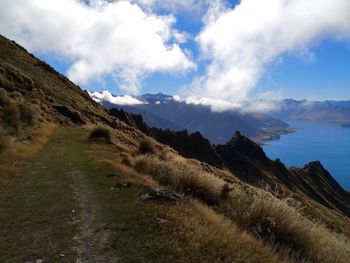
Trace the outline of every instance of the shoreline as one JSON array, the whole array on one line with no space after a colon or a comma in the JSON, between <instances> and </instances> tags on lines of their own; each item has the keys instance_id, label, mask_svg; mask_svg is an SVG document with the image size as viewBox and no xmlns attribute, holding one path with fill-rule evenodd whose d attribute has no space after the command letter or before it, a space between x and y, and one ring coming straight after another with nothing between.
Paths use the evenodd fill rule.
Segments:
<instances>
[{"instance_id":1,"label":"shoreline","mask_svg":"<svg viewBox=\"0 0 350 263\"><path fill-rule=\"evenodd\" d=\"M250 137L250 139L251 139L259 145L261 146L266 145L267 142L275 141L280 139L283 135L291 134L297 132L297 130L296 128L288 127L289 128L277 129L279 130L275 132L271 131L267 131L267 133L256 137Z\"/></svg>"}]
</instances>

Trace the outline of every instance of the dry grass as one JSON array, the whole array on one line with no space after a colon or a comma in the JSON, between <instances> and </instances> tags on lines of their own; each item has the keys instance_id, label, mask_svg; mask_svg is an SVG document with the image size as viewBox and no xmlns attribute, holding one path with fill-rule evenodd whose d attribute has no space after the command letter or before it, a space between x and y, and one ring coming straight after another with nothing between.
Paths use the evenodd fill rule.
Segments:
<instances>
[{"instance_id":1,"label":"dry grass","mask_svg":"<svg viewBox=\"0 0 350 263\"><path fill-rule=\"evenodd\" d=\"M173 206L158 206L158 210L167 211L164 217L165 222L162 226L164 232L175 234L171 240L160 237L160 247L170 247L173 249L169 253L181 255L176 262L219 262L270 263L295 262L287 257L279 255L272 249L256 239L250 234L241 230L234 224L221 215L217 214L210 208L197 201L189 201L191 202Z\"/></svg>"},{"instance_id":2,"label":"dry grass","mask_svg":"<svg viewBox=\"0 0 350 263\"><path fill-rule=\"evenodd\" d=\"M38 104L33 104L29 102L26 102L22 94L16 91L10 92L5 91L4 89L0 89L0 125L3 124L3 129L6 133L18 136L22 135L26 135L30 134L35 124L38 119L39 111Z\"/></svg>"},{"instance_id":3,"label":"dry grass","mask_svg":"<svg viewBox=\"0 0 350 263\"><path fill-rule=\"evenodd\" d=\"M91 130L89 135L89 139L95 141L102 141L106 143L111 143L112 141L112 137L111 132L109 128L101 127L95 127L95 128Z\"/></svg>"},{"instance_id":4,"label":"dry grass","mask_svg":"<svg viewBox=\"0 0 350 263\"><path fill-rule=\"evenodd\" d=\"M156 152L156 151L155 147L150 139L146 138L146 139L141 140L138 147L138 154L152 154Z\"/></svg>"},{"instance_id":5,"label":"dry grass","mask_svg":"<svg viewBox=\"0 0 350 263\"><path fill-rule=\"evenodd\" d=\"M254 263L258 262L265 263L291 263L296 261L289 260L288 256L281 255L272 248L262 242L249 233L241 230L236 224L217 213L212 209L198 201L192 200L175 205L161 204L144 204L138 208L137 215L144 214L143 209L150 209L154 220L161 220L158 227L161 231L153 232L156 236L148 237L142 246L148 248L152 248L159 263L164 258L164 262L227 262ZM173 163L174 167L183 167L183 172L189 170L181 157L171 156L173 155L163 157L163 160L156 156L144 155L140 155L135 158L132 155L133 149L129 149L129 153L126 151L121 152L115 144L87 144L87 153L93 160L104 167L110 167L123 175L120 180L127 180L133 182L133 185L151 184L156 185L158 180L155 176L151 177L138 174L128 165L123 164L123 159L128 159L133 163L142 160L147 160L152 157L163 165L166 159ZM216 195L219 196L224 183L220 180ZM134 188L116 192L119 194L126 194ZM196 170L197 174L200 169L191 164L191 170ZM139 203L135 201L129 203L123 202L126 206ZM121 205L113 205L113 209L117 209ZM136 231L143 231L139 226ZM127 211L130 215L135 211ZM173 172L178 172L178 170L170 170ZM137 225L138 221L131 224ZM120 217L116 211L116 217ZM138 233L142 236L142 232Z\"/></svg>"},{"instance_id":6,"label":"dry grass","mask_svg":"<svg viewBox=\"0 0 350 263\"><path fill-rule=\"evenodd\" d=\"M134 164L135 169L140 173L148 174L157 180L160 184L172 187L177 191L193 196L209 204L217 204L222 198L223 189L224 185L224 181L192 165L181 159L174 159L164 160L155 155L141 155L135 157Z\"/></svg>"},{"instance_id":7,"label":"dry grass","mask_svg":"<svg viewBox=\"0 0 350 263\"><path fill-rule=\"evenodd\" d=\"M125 174L132 173L132 167L140 174L151 175L154 180L161 184L192 196L209 204L220 204L215 209L230 220L226 220L211 209L197 202L193 202L167 207L168 211L165 218L169 222L164 231L176 233L171 241L164 239L161 243L170 242L169 246L177 250L176 254L181 253L190 260L191 256L184 247L190 247L197 262L252 262L281 262L286 261L324 263L332 262L339 263L348 262L350 257L349 243L345 238L331 232L325 227L302 216L298 207L293 200L287 198L280 200L269 193L259 189L242 185L232 184L228 188L224 181L215 177L210 173L204 172L199 164L187 160L172 153L162 154L158 152L151 154L133 155L134 149L121 153L114 145L97 145L93 148L99 147L100 154L96 154L96 148L93 155L103 163L117 168ZM222 192L229 192L226 200L222 200ZM279 257L283 258L278 261L274 251L278 251ZM249 232L254 235L248 234L241 230ZM206 259L199 257L205 255ZM140 180L136 175L135 180ZM258 240L264 241L264 245ZM106 151L106 147L111 150Z\"/></svg>"},{"instance_id":8,"label":"dry grass","mask_svg":"<svg viewBox=\"0 0 350 263\"><path fill-rule=\"evenodd\" d=\"M0 153L4 151L8 146L8 142L6 137L0 134Z\"/></svg>"},{"instance_id":9,"label":"dry grass","mask_svg":"<svg viewBox=\"0 0 350 263\"><path fill-rule=\"evenodd\" d=\"M294 207L290 205L291 199L280 200L266 192L252 189L248 190L237 187L230 193L229 201L221 209L224 214L244 229L249 231L276 247L282 250L289 250L294 257L316 263L326 263L330 262L341 263L349 262L350 256L350 243L345 238L331 232L323 226L304 217L298 212L298 207Z\"/></svg>"},{"instance_id":10,"label":"dry grass","mask_svg":"<svg viewBox=\"0 0 350 263\"><path fill-rule=\"evenodd\" d=\"M30 158L34 156L45 146L52 134L56 126L49 124L44 124L41 128L37 129L32 138L29 144L23 144L23 143L11 140L8 140L7 146L0 154L0 184L6 183L8 178L16 173L20 167L24 165Z\"/></svg>"}]
</instances>

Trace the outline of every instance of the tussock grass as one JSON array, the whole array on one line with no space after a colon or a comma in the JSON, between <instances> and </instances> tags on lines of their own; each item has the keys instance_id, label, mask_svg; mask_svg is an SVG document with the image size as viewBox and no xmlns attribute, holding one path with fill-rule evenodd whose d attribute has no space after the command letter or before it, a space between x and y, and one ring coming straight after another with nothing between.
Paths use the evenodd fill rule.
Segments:
<instances>
[{"instance_id":1,"label":"tussock grass","mask_svg":"<svg viewBox=\"0 0 350 263\"><path fill-rule=\"evenodd\" d=\"M112 141L112 135L110 129L102 127L96 127L90 131L89 138L90 140L97 141L95 140L102 141L107 143L111 143Z\"/></svg>"},{"instance_id":2,"label":"tussock grass","mask_svg":"<svg viewBox=\"0 0 350 263\"><path fill-rule=\"evenodd\" d=\"M239 227L233 222L216 212L210 207L199 201L192 200L174 205L149 202L145 203L137 201L139 192L145 183L157 185L156 178L137 173L127 165L122 164L125 158L129 159L133 166L136 160L152 158L148 155L132 156L132 149L129 153L117 149L116 145L100 144L86 144L87 149L86 153L98 164L107 169L111 169L122 176L111 179L98 173L97 177L99 181L95 184L105 189L106 184L115 184L115 180L128 180L133 182L133 187L110 193L103 190L96 192L103 195L101 205L107 213L102 218L110 220L111 224L118 222L123 226L123 231L116 233L116 252L122 261L136 262L144 259L149 262L200 262L271 263L294 263L285 255L281 255L272 248ZM183 165L182 158L168 154L159 160L164 162L168 161ZM151 250L150 256L143 256ZM197 166L191 165L198 171ZM153 155L156 160L160 158Z\"/></svg>"},{"instance_id":3,"label":"tussock grass","mask_svg":"<svg viewBox=\"0 0 350 263\"><path fill-rule=\"evenodd\" d=\"M0 88L0 105L1 107L9 103L9 100L6 90L5 90L2 88Z\"/></svg>"},{"instance_id":4,"label":"tussock grass","mask_svg":"<svg viewBox=\"0 0 350 263\"><path fill-rule=\"evenodd\" d=\"M157 209L168 210L163 218L167 221L163 224L164 231L177 234L170 240L162 240L161 246L166 246L173 247L173 250L179 252L181 256L180 262L220 262L269 263L295 262L284 255L279 255L270 247L264 244L249 233L242 231L239 227L223 216L214 212L210 207L204 205L198 201L192 200L193 201L174 206L160 207Z\"/></svg>"},{"instance_id":5,"label":"tussock grass","mask_svg":"<svg viewBox=\"0 0 350 263\"><path fill-rule=\"evenodd\" d=\"M8 143L6 138L4 137L6 136L0 135L0 153L4 151L7 147Z\"/></svg>"},{"instance_id":6,"label":"tussock grass","mask_svg":"<svg viewBox=\"0 0 350 263\"><path fill-rule=\"evenodd\" d=\"M135 169L140 173L148 174L152 176L162 185L170 186L176 190L200 199L201 200L209 204L213 204L217 203L221 200L224 186L224 181L188 163L184 160L178 159L168 160L164 160L155 155L141 155L135 157L134 164Z\"/></svg>"},{"instance_id":7,"label":"tussock grass","mask_svg":"<svg viewBox=\"0 0 350 263\"><path fill-rule=\"evenodd\" d=\"M3 106L1 113L1 118L8 130L15 133L18 132L19 128L21 124L20 122L21 118L20 112L18 107L19 106L12 102L9 103Z\"/></svg>"},{"instance_id":8,"label":"tussock grass","mask_svg":"<svg viewBox=\"0 0 350 263\"><path fill-rule=\"evenodd\" d=\"M27 104L20 104L18 107L19 112L20 114L20 118L22 125L25 124L29 125L30 126L34 125L34 124L36 117L35 111L31 104L29 103L25 103Z\"/></svg>"},{"instance_id":9,"label":"tussock grass","mask_svg":"<svg viewBox=\"0 0 350 263\"><path fill-rule=\"evenodd\" d=\"M283 200L279 200L269 193L262 191L250 189L244 189L236 186L231 192L229 199L224 206L220 208L225 215L243 228L253 233L253 234L281 250L288 250L292 256L306 261L318 263L327 263L331 262L338 263L344 263L349 262L350 256L350 244L348 240L332 232L316 222L313 222L301 215L298 207L291 206L291 200L287 198Z\"/></svg>"},{"instance_id":10,"label":"tussock grass","mask_svg":"<svg viewBox=\"0 0 350 263\"><path fill-rule=\"evenodd\" d=\"M24 102L23 98L21 93L15 91L13 92L8 92L3 89L0 89L0 123L2 123L6 131L9 133L17 135L22 132L23 133L25 129L29 128L29 129L33 127L37 118L36 110L34 109L34 105L28 102Z\"/></svg>"},{"instance_id":11,"label":"tussock grass","mask_svg":"<svg viewBox=\"0 0 350 263\"><path fill-rule=\"evenodd\" d=\"M15 141L11 141L7 140L7 147L2 151L0 151L0 184L6 184L8 180L9 176L12 176L17 173L20 167L27 161L38 153L47 143L49 139L55 130L56 126L51 124L44 124L42 127L38 128L32 136L30 144L23 144L19 142Z\"/></svg>"},{"instance_id":12,"label":"tussock grass","mask_svg":"<svg viewBox=\"0 0 350 263\"><path fill-rule=\"evenodd\" d=\"M142 140L141 140L138 147L138 154L152 154L156 152L156 151L155 147L150 139L146 138Z\"/></svg>"}]
</instances>

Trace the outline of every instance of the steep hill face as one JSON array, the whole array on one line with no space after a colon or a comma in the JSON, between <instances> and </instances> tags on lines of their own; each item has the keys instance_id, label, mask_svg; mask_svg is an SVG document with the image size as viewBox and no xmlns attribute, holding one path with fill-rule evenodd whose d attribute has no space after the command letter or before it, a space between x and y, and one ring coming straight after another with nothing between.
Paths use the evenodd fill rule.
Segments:
<instances>
[{"instance_id":1,"label":"steep hill face","mask_svg":"<svg viewBox=\"0 0 350 263\"><path fill-rule=\"evenodd\" d=\"M288 169L281 161L277 160L273 161L268 158L261 147L246 136L242 136L240 132L236 132L235 136L226 144L213 146L199 132L191 134L185 131L181 132L176 132L154 128L149 128L143 120L142 116L124 112L123 110L112 109L108 112L127 124L139 129L148 135L154 138L163 144L168 145L176 150L184 157L196 159L214 166L228 169L236 176L243 181L252 185L259 186L267 186L274 187L283 191L291 193L299 193L331 209L336 209L350 217L350 195L336 182L319 161L312 162L301 169L295 167Z\"/></svg>"},{"instance_id":2,"label":"steep hill face","mask_svg":"<svg viewBox=\"0 0 350 263\"><path fill-rule=\"evenodd\" d=\"M244 181L254 185L265 184L272 186L282 186L292 192L296 192L301 193L328 207L337 209L348 216L350 216L350 196L332 177L327 170L323 167L321 163L317 161L309 163L303 169L294 167L289 169L282 163L278 160L272 161L266 156L261 147L244 136L237 132L235 136L225 145L218 145L215 147L216 151L224 161L227 167L237 176Z\"/></svg>"},{"instance_id":3,"label":"steep hill face","mask_svg":"<svg viewBox=\"0 0 350 263\"><path fill-rule=\"evenodd\" d=\"M109 126L117 128L121 126L127 127L116 118L110 116L105 108L91 99L88 93L70 81L64 76L55 71L52 67L28 53L25 49L14 42L8 40L4 37L0 35L0 105L1 109L0 120L1 133L15 135L21 139L25 139L32 134L35 129L44 123L53 123L59 125L82 125L88 123L104 123Z\"/></svg>"}]
</instances>

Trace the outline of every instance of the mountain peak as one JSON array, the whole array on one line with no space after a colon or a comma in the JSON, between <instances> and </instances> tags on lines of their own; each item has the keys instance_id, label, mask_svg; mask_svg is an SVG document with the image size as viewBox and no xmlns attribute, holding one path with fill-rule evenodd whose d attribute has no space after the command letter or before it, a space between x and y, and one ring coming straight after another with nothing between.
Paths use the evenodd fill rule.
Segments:
<instances>
[{"instance_id":1,"label":"mountain peak","mask_svg":"<svg viewBox=\"0 0 350 263\"><path fill-rule=\"evenodd\" d=\"M160 102L165 102L173 100L173 97L169 95L167 95L163 93L160 92L155 94L147 93L141 96L142 99L145 100L150 103L154 103L159 101Z\"/></svg>"}]
</instances>

